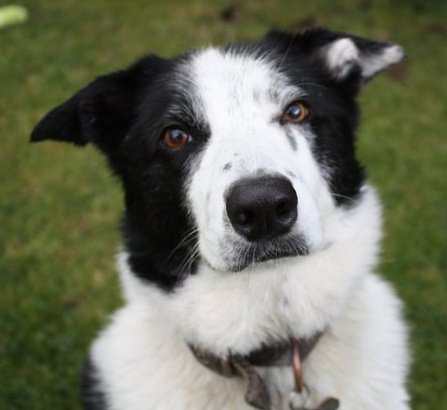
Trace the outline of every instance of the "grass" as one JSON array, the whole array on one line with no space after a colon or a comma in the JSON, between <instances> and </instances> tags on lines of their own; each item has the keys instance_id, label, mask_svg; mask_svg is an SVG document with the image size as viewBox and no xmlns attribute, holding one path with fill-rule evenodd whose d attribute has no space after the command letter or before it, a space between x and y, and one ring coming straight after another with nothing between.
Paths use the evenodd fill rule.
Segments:
<instances>
[{"instance_id":1,"label":"grass","mask_svg":"<svg viewBox=\"0 0 447 410\"><path fill-rule=\"evenodd\" d=\"M406 65L368 86L361 98L364 113L359 142L360 155L384 200L386 236L380 272L393 283L406 304L406 314L412 330L413 367L409 384L415 410L447 409L447 223L445 166L447 162L447 84L445 78L447 70L447 9L444 1L364 0L335 1L265 0L238 3L235 21L225 23L218 14L228 4L219 0L146 1L125 2L114 0L48 2L43 0L25 0L31 17L27 24L0 31L0 176L0 403L0 409L79 409L78 374L89 343L121 300L113 263L114 251L119 245L116 224L123 205L119 186L109 174L102 157L91 148L75 149L67 145L51 143L30 146L27 141L31 129L42 114L66 98L95 76L124 66L140 55L150 51L167 56L194 46L245 39L255 39L272 26L287 28L312 23L383 39L392 38L406 47L409 57Z\"/></svg>"}]
</instances>

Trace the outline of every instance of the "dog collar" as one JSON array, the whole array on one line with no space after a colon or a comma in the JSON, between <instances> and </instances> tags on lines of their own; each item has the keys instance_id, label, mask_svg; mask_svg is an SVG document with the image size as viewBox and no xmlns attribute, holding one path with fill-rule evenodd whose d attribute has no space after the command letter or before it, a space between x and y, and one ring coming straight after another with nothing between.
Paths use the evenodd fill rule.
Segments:
<instances>
[{"instance_id":1,"label":"dog collar","mask_svg":"<svg viewBox=\"0 0 447 410\"><path fill-rule=\"evenodd\" d=\"M247 382L247 389L245 395L245 401L255 408L262 410L271 410L271 398L264 381L254 367L292 366L293 370L295 385L295 390L290 397L290 406L291 410L299 409L306 410L298 403L302 403L302 398L307 392L303 381L301 363L311 352L318 342L324 332L319 332L312 337L307 339L292 340L291 342L269 346L265 346L245 356L237 355L231 355L224 357L218 356L190 345L190 349L196 358L202 365L224 377L243 377ZM316 410L334 410L338 408L338 400L330 398L324 401Z\"/></svg>"}]
</instances>

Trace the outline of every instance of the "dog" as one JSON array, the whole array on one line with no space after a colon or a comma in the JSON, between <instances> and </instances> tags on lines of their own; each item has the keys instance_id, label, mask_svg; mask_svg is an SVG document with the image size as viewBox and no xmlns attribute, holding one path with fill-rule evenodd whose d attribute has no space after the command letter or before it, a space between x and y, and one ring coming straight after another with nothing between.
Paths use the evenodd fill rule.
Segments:
<instances>
[{"instance_id":1,"label":"dog","mask_svg":"<svg viewBox=\"0 0 447 410\"><path fill-rule=\"evenodd\" d=\"M206 48L168 59L149 54L128 68L99 77L50 112L36 126L30 139L34 142L50 139L82 146L91 143L102 152L124 188L125 209L122 225L123 244L117 260L126 302L91 346L83 377L83 401L86 409L142 410L197 409L282 409L409 410L406 380L409 362L407 328L403 320L401 303L391 287L373 272L378 257L381 232L381 204L354 152L359 114L356 98L362 86L379 73L405 57L401 46L316 27L293 33L273 30L258 42Z\"/></svg>"}]
</instances>

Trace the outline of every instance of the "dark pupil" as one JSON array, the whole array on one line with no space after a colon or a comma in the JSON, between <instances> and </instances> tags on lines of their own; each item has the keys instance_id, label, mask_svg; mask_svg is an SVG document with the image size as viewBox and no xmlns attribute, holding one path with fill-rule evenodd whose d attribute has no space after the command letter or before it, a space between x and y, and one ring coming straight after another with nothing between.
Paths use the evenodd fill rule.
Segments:
<instances>
[{"instance_id":1,"label":"dark pupil","mask_svg":"<svg viewBox=\"0 0 447 410\"><path fill-rule=\"evenodd\" d=\"M287 113L290 117L298 117L300 113L300 109L298 105L293 105L288 108Z\"/></svg>"},{"instance_id":2,"label":"dark pupil","mask_svg":"<svg viewBox=\"0 0 447 410\"><path fill-rule=\"evenodd\" d=\"M173 141L178 143L183 141L184 137L184 132L180 130L176 129L178 130L172 130L171 133L171 138Z\"/></svg>"}]
</instances>

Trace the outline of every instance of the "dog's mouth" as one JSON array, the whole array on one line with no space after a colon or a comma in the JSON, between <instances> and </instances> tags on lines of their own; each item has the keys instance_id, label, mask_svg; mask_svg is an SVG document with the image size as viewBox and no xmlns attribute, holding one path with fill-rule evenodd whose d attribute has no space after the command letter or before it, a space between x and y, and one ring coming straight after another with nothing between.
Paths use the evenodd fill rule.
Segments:
<instances>
[{"instance_id":1,"label":"dog's mouth","mask_svg":"<svg viewBox=\"0 0 447 410\"><path fill-rule=\"evenodd\" d=\"M309 255L309 247L304 238L300 235L296 235L292 237L282 239L258 241L254 242L247 242L243 244L237 243L232 244L231 248L225 259L229 269L234 272L238 272L261 263L269 262L291 257Z\"/></svg>"}]
</instances>

